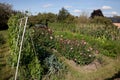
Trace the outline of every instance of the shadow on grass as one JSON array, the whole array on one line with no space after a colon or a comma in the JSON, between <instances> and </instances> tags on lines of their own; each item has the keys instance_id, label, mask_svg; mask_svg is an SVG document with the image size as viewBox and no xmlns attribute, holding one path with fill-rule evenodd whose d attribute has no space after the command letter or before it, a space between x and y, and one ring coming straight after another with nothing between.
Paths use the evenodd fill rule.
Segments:
<instances>
[{"instance_id":1,"label":"shadow on grass","mask_svg":"<svg viewBox=\"0 0 120 80\"><path fill-rule=\"evenodd\" d=\"M120 78L120 70L119 72L115 74L115 75L110 78L104 79L107 80L113 80L117 78Z\"/></svg>"}]
</instances>

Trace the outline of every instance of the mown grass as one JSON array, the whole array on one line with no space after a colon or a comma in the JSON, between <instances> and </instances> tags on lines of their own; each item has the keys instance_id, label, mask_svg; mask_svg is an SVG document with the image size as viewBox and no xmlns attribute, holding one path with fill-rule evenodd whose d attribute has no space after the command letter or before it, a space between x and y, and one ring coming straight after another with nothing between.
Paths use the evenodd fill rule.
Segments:
<instances>
[{"instance_id":1,"label":"mown grass","mask_svg":"<svg viewBox=\"0 0 120 80\"><path fill-rule=\"evenodd\" d=\"M88 71L80 72L71 67L69 68L70 70L68 71L71 71L67 74L70 74L71 78L71 79L68 80L103 80L108 78L112 78L110 77L115 76L113 75L120 71L120 65L118 60L120 59L113 60L106 58L105 61L112 61L108 63L110 64L105 65L100 68L97 69L97 71L93 71L89 72Z\"/></svg>"}]
</instances>

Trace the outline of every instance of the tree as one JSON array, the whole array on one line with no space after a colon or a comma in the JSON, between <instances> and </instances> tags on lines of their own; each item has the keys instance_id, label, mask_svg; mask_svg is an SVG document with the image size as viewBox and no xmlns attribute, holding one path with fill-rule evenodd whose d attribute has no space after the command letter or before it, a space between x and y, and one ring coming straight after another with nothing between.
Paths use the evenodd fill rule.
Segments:
<instances>
[{"instance_id":1,"label":"tree","mask_svg":"<svg viewBox=\"0 0 120 80\"><path fill-rule=\"evenodd\" d=\"M93 18L89 21L92 23L101 24L107 25L105 26L112 25L112 21L109 19L105 17L104 16L101 10L99 8L98 10L94 10L91 14L91 18Z\"/></svg>"},{"instance_id":2,"label":"tree","mask_svg":"<svg viewBox=\"0 0 120 80\"><path fill-rule=\"evenodd\" d=\"M47 17L50 23L51 22L56 22L57 16L56 14L52 13L47 13Z\"/></svg>"},{"instance_id":3,"label":"tree","mask_svg":"<svg viewBox=\"0 0 120 80\"><path fill-rule=\"evenodd\" d=\"M70 13L64 8L62 8L59 12L57 18L58 21L60 22L64 22Z\"/></svg>"},{"instance_id":4,"label":"tree","mask_svg":"<svg viewBox=\"0 0 120 80\"><path fill-rule=\"evenodd\" d=\"M33 15L29 17L29 21L30 25L39 24L45 24L46 20L52 23L52 22L56 22L57 15L53 13L40 13L37 15L33 16Z\"/></svg>"},{"instance_id":5,"label":"tree","mask_svg":"<svg viewBox=\"0 0 120 80\"><path fill-rule=\"evenodd\" d=\"M70 23L75 22L75 17L73 15L69 14L68 15L65 21L66 23Z\"/></svg>"},{"instance_id":6,"label":"tree","mask_svg":"<svg viewBox=\"0 0 120 80\"><path fill-rule=\"evenodd\" d=\"M8 4L4 3L0 3L0 30L8 29L8 25L7 24L8 20L11 15L12 11L12 6Z\"/></svg>"},{"instance_id":7,"label":"tree","mask_svg":"<svg viewBox=\"0 0 120 80\"><path fill-rule=\"evenodd\" d=\"M91 13L91 18L95 18L93 17L98 16L104 17L104 16L101 10L99 9L95 10Z\"/></svg>"}]
</instances>

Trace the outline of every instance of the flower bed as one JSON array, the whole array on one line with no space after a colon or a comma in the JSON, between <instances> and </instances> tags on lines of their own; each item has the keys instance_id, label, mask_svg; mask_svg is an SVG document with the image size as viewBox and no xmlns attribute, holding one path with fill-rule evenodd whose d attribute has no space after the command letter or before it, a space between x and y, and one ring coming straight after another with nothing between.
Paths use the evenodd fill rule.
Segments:
<instances>
[{"instance_id":1,"label":"flower bed","mask_svg":"<svg viewBox=\"0 0 120 80\"><path fill-rule=\"evenodd\" d=\"M60 38L59 43L60 43L58 49L57 50L64 56L69 59L74 61L78 64L84 65L87 64L91 63L95 58L94 54L92 54L96 52L96 50L91 47L85 40L79 40L81 41L76 40L72 40Z\"/></svg>"}]
</instances>

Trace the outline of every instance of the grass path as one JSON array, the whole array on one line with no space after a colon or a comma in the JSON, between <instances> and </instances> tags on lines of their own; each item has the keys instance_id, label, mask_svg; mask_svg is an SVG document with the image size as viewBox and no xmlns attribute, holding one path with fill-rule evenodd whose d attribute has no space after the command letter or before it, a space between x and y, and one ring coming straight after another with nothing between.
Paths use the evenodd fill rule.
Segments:
<instances>
[{"instance_id":1,"label":"grass path","mask_svg":"<svg viewBox=\"0 0 120 80\"><path fill-rule=\"evenodd\" d=\"M8 37L8 33L6 29L5 31L0 31L0 35L1 33L4 37L6 41L4 44L0 45L0 80L7 80L11 77L13 73L11 68L9 67L7 63L7 58L8 60L9 54L10 52L8 51L10 51L9 46L7 42Z\"/></svg>"},{"instance_id":2,"label":"grass path","mask_svg":"<svg viewBox=\"0 0 120 80\"><path fill-rule=\"evenodd\" d=\"M96 62L94 62L91 64L84 66L77 65L71 60L67 60L69 59L64 58L64 62L68 67L68 73L66 77L66 80L105 80L106 79L107 80L108 78L112 78L112 76L113 76L119 72L120 70L120 63L119 62L120 58L115 60L107 59L105 60L107 61L109 60L112 61L104 65L101 65L101 66L97 64L96 66L99 68L96 68L94 64ZM111 80L115 80L113 79L108 79ZM120 75L119 73L118 75ZM119 80L120 78L118 79Z\"/></svg>"},{"instance_id":3,"label":"grass path","mask_svg":"<svg viewBox=\"0 0 120 80\"><path fill-rule=\"evenodd\" d=\"M9 48L8 44L3 44L0 48L0 77L1 75L0 80L7 80L12 76L12 72L10 67L7 65L7 61L9 54Z\"/></svg>"},{"instance_id":4,"label":"grass path","mask_svg":"<svg viewBox=\"0 0 120 80\"><path fill-rule=\"evenodd\" d=\"M119 62L120 58L115 60L108 59L105 60L108 62L110 60L110 62L106 64L101 66L101 67L96 68L98 69L94 69L94 68L90 63L90 65L86 65L88 66L91 67L93 67L93 68L91 68L87 69L86 66L82 66L75 65L71 64L68 60L64 60L67 64L69 67L69 71L68 75L72 78L68 80L104 80L108 78L112 78L112 76L113 76L120 71L120 63Z\"/></svg>"},{"instance_id":5,"label":"grass path","mask_svg":"<svg viewBox=\"0 0 120 80\"><path fill-rule=\"evenodd\" d=\"M109 79L107 78L112 78L112 76L113 76L120 71L120 65L119 60L120 62L120 57L119 57L115 59L110 58L105 56L102 56L103 61L104 60L102 64L101 64L97 61L96 60L90 64L88 65L83 66L77 65L74 61L66 59L66 58L60 55L60 53L58 53L58 52L54 50L55 54L56 52L56 56L58 56L60 60L62 60L68 68L68 72L66 76L66 79L64 80L115 80L113 79ZM98 57L102 55L97 55ZM118 74L119 76L120 74Z\"/></svg>"}]
</instances>

